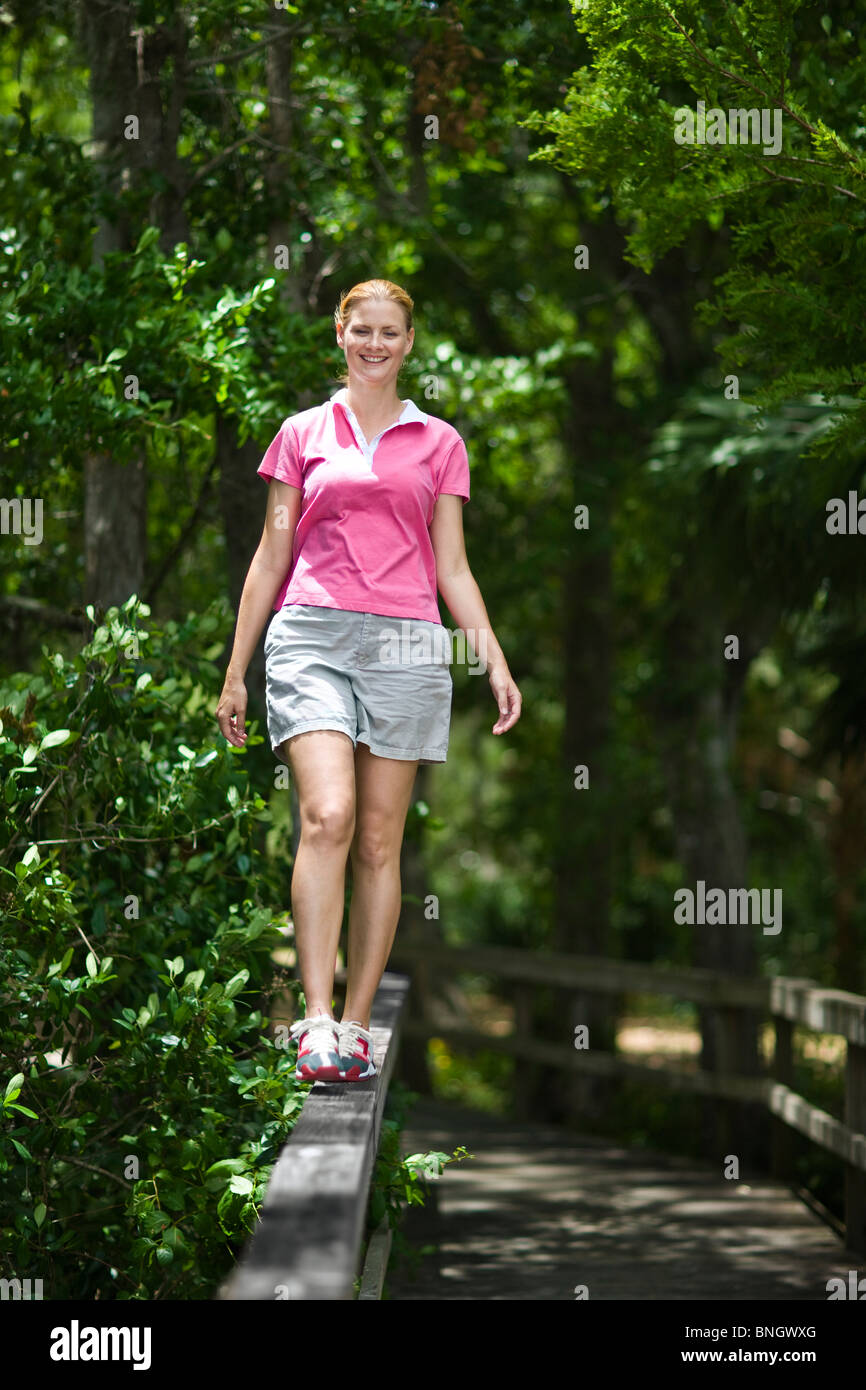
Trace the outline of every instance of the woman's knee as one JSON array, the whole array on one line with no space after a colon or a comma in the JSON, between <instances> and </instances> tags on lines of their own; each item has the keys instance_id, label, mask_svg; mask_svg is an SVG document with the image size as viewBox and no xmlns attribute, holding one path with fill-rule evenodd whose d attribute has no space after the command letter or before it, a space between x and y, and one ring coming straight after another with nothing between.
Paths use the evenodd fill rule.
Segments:
<instances>
[{"instance_id":1,"label":"woman's knee","mask_svg":"<svg viewBox=\"0 0 866 1390\"><path fill-rule=\"evenodd\" d=\"M400 841L389 827L382 825L363 823L357 827L352 843L351 850L353 862L366 869L380 869L392 863L400 863Z\"/></svg>"},{"instance_id":2,"label":"woman's knee","mask_svg":"<svg viewBox=\"0 0 866 1390\"><path fill-rule=\"evenodd\" d=\"M355 810L353 801L346 797L332 795L315 800L311 805L301 806L301 838L322 845L347 846L351 841L354 831Z\"/></svg>"}]
</instances>

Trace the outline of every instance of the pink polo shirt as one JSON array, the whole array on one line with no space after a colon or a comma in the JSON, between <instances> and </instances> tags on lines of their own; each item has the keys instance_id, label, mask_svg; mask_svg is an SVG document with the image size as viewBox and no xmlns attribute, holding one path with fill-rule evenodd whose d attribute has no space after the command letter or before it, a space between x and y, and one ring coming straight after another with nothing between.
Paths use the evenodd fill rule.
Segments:
<instances>
[{"instance_id":1,"label":"pink polo shirt","mask_svg":"<svg viewBox=\"0 0 866 1390\"><path fill-rule=\"evenodd\" d=\"M367 444L343 388L326 402L285 419L257 470L264 479L275 478L303 492L289 572L273 606L276 611L289 602L440 622L434 554L429 530L436 500L442 492L470 499L467 449L458 431L447 422L421 411L408 399L399 418Z\"/></svg>"}]
</instances>

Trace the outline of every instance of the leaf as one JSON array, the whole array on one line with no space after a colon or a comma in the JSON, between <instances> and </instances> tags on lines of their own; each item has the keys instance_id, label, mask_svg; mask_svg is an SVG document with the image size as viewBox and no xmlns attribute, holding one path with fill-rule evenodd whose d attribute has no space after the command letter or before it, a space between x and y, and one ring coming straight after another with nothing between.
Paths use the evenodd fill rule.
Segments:
<instances>
[{"instance_id":1,"label":"leaf","mask_svg":"<svg viewBox=\"0 0 866 1390\"><path fill-rule=\"evenodd\" d=\"M249 979L249 970L243 969L232 977L225 987L224 994L224 998L231 998L246 984Z\"/></svg>"},{"instance_id":2,"label":"leaf","mask_svg":"<svg viewBox=\"0 0 866 1390\"><path fill-rule=\"evenodd\" d=\"M217 1215L221 1222L225 1221L227 1217L231 1215L234 1208L238 1200L238 1195L231 1191L230 1187L226 1187L219 1199L217 1205Z\"/></svg>"},{"instance_id":3,"label":"leaf","mask_svg":"<svg viewBox=\"0 0 866 1390\"><path fill-rule=\"evenodd\" d=\"M253 1182L248 1178L240 1174L236 1174L230 1179L229 1186L230 1190L238 1195L247 1196L253 1191Z\"/></svg>"},{"instance_id":4,"label":"leaf","mask_svg":"<svg viewBox=\"0 0 866 1390\"><path fill-rule=\"evenodd\" d=\"M87 973L91 978L95 978L99 972L98 971L98 962L93 952L88 952L85 962Z\"/></svg>"},{"instance_id":5,"label":"leaf","mask_svg":"<svg viewBox=\"0 0 866 1390\"><path fill-rule=\"evenodd\" d=\"M212 1192L216 1191L230 1181L232 1177L241 1174L247 1165L245 1160L238 1158L220 1160L210 1166L206 1171L204 1177L204 1184L207 1189Z\"/></svg>"},{"instance_id":6,"label":"leaf","mask_svg":"<svg viewBox=\"0 0 866 1390\"><path fill-rule=\"evenodd\" d=\"M4 1101L8 1101L15 1098L20 1091L25 1078L23 1073L17 1073L11 1078L6 1087L4 1097Z\"/></svg>"},{"instance_id":7,"label":"leaf","mask_svg":"<svg viewBox=\"0 0 866 1390\"><path fill-rule=\"evenodd\" d=\"M145 228L136 246L134 254L137 256L159 239L160 233L160 227L152 225Z\"/></svg>"},{"instance_id":8,"label":"leaf","mask_svg":"<svg viewBox=\"0 0 866 1390\"><path fill-rule=\"evenodd\" d=\"M201 1158L201 1150L197 1141L193 1139L186 1139L181 1147L182 1165L185 1168L193 1166L199 1162Z\"/></svg>"},{"instance_id":9,"label":"leaf","mask_svg":"<svg viewBox=\"0 0 866 1390\"><path fill-rule=\"evenodd\" d=\"M34 1220L37 1228L40 1228L44 1221L47 1213L47 1209L44 1203L40 1203L35 1208L33 1214Z\"/></svg>"},{"instance_id":10,"label":"leaf","mask_svg":"<svg viewBox=\"0 0 866 1390\"><path fill-rule=\"evenodd\" d=\"M149 1235L156 1235L161 1233L166 1226L170 1224L170 1219L165 1212L157 1209L149 1208L142 1211L139 1216L139 1221L141 1225Z\"/></svg>"},{"instance_id":11,"label":"leaf","mask_svg":"<svg viewBox=\"0 0 866 1390\"><path fill-rule=\"evenodd\" d=\"M57 729L46 734L43 738L39 746L39 752L44 751L45 749L61 745L69 740L71 731L68 729Z\"/></svg>"}]
</instances>

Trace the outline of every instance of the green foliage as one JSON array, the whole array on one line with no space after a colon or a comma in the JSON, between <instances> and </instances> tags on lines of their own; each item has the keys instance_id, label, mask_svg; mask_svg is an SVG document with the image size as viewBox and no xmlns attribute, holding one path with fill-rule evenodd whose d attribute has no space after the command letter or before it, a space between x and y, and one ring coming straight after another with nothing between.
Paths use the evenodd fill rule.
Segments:
<instances>
[{"instance_id":1,"label":"green foliage","mask_svg":"<svg viewBox=\"0 0 866 1390\"><path fill-rule=\"evenodd\" d=\"M69 659L44 649L41 674L12 676L0 685L0 768L2 772L0 902L6 927L0 953L0 1050L5 1060L0 1189L9 1265L42 1276L51 1299L210 1297L254 1223L272 1162L298 1114L305 1088L295 1083L287 1052L267 1036L267 998L275 986L271 952L283 939L265 902L280 895L257 841L272 818L264 799L248 786L243 750L229 749L217 735L211 707L216 681L213 642L220 619L212 612L161 628L144 623L149 610L134 598L107 613L81 650Z\"/></svg>"},{"instance_id":2,"label":"green foliage","mask_svg":"<svg viewBox=\"0 0 866 1390\"><path fill-rule=\"evenodd\" d=\"M863 276L866 160L861 104L866 68L857 9L844 4L821 20L814 6L770 6L761 1L669 4L660 0L611 7L605 0L584 0L574 7L576 22L594 57L574 74L563 109L533 113L525 124L554 137L532 157L548 161L591 184L598 198L610 196L627 231L626 257L646 271L703 225L711 227L730 250L730 263L716 279L713 297L699 305L698 316L726 333L716 345L727 371L748 371L759 379L761 404L776 404L819 388L827 400L863 395L865 380L861 327L866 311ZM771 140L735 138L703 143L695 125L691 139L677 140L678 112L696 112L700 100L708 110L766 112ZM864 440L864 406L848 399L835 429L819 443L822 451ZM781 147L774 149L777 118Z\"/></svg>"},{"instance_id":3,"label":"green foliage","mask_svg":"<svg viewBox=\"0 0 866 1390\"><path fill-rule=\"evenodd\" d=\"M452 1049L443 1039L430 1038L429 1048L434 1096L441 1100L494 1113L505 1113L509 1107L513 1086L515 1059L507 1054L478 1047L469 1055Z\"/></svg>"},{"instance_id":4,"label":"green foliage","mask_svg":"<svg viewBox=\"0 0 866 1390\"><path fill-rule=\"evenodd\" d=\"M158 227L147 227L132 255L108 253L98 265L72 266L54 255L34 259L33 241L10 227L4 234L6 290L1 302L7 348L7 448L26 452L31 461L51 459L73 464L84 450L110 450L121 460L140 448L144 431L208 436L197 417L218 406L243 418L245 431L262 427L263 396L252 389L255 365L248 317L269 305L275 285L273 277L264 278L242 294L199 287L195 277L205 264L180 244L169 259L158 248Z\"/></svg>"}]
</instances>

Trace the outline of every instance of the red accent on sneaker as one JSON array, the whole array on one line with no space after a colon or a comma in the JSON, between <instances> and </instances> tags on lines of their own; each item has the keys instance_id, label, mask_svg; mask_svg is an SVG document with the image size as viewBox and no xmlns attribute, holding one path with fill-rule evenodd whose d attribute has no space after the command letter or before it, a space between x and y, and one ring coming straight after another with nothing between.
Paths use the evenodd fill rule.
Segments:
<instances>
[{"instance_id":1,"label":"red accent on sneaker","mask_svg":"<svg viewBox=\"0 0 866 1390\"><path fill-rule=\"evenodd\" d=\"M298 1020L289 1031L298 1039L298 1052L295 1075L296 1079L309 1082L322 1081L339 1081L343 1079L342 1074L338 1026L334 1020L322 1015L317 1015L310 1019Z\"/></svg>"},{"instance_id":2,"label":"red accent on sneaker","mask_svg":"<svg viewBox=\"0 0 866 1390\"><path fill-rule=\"evenodd\" d=\"M372 1035L358 1021L350 1020L340 1025L340 1051L341 1079L345 1081L358 1081L368 1079L378 1074L373 1059Z\"/></svg>"}]
</instances>

